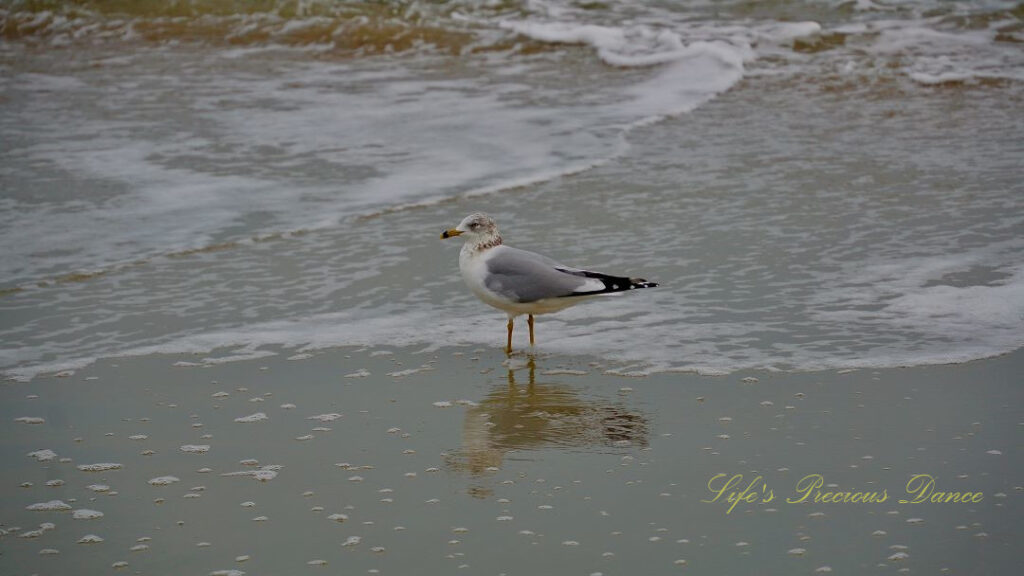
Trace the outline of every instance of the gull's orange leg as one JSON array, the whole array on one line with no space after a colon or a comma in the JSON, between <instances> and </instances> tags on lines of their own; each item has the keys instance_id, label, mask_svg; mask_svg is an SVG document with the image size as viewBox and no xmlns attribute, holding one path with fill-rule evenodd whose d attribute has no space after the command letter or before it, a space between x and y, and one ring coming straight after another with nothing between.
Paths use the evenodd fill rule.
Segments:
<instances>
[{"instance_id":1,"label":"gull's orange leg","mask_svg":"<svg viewBox=\"0 0 1024 576\"><path fill-rule=\"evenodd\" d=\"M528 322L530 338L530 345L533 346L535 342L534 335L534 318L531 313L528 317Z\"/></svg>"},{"instance_id":2,"label":"gull's orange leg","mask_svg":"<svg viewBox=\"0 0 1024 576\"><path fill-rule=\"evenodd\" d=\"M511 354L512 348L513 321L513 318L510 317L507 324L507 335L508 333L506 352L507 354Z\"/></svg>"}]
</instances>

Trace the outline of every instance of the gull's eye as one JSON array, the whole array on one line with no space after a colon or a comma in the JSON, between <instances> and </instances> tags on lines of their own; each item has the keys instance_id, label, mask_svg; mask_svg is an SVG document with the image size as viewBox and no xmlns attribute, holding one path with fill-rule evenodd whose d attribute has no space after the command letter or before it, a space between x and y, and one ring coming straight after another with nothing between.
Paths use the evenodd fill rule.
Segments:
<instances>
[{"instance_id":1,"label":"gull's eye","mask_svg":"<svg viewBox=\"0 0 1024 576\"><path fill-rule=\"evenodd\" d=\"M475 230L479 228L480 226L481 225L477 222L473 222L469 224L469 228L472 230Z\"/></svg>"}]
</instances>

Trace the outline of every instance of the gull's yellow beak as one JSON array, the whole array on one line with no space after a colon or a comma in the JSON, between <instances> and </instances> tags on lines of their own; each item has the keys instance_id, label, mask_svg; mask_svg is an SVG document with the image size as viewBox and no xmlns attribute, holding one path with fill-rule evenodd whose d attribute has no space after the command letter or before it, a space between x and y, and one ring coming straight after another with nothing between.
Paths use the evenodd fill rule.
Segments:
<instances>
[{"instance_id":1,"label":"gull's yellow beak","mask_svg":"<svg viewBox=\"0 0 1024 576\"><path fill-rule=\"evenodd\" d=\"M448 229L443 232L439 238L444 239L461 235L463 232L456 229Z\"/></svg>"}]
</instances>

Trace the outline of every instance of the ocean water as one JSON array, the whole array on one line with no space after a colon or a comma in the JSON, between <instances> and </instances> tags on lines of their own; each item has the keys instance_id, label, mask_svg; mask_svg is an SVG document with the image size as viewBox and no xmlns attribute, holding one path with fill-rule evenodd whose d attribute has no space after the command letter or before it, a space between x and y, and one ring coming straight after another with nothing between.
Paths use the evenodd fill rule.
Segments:
<instances>
[{"instance_id":1,"label":"ocean water","mask_svg":"<svg viewBox=\"0 0 1024 576\"><path fill-rule=\"evenodd\" d=\"M537 321L539 351L607 359L623 375L668 371L805 370L960 362L1002 354L1024 346L1024 13L1019 3L914 1L682 2L459 1L443 2L75 2L54 0L4 3L0 22L0 371L14 380L72 370L104 357L187 351L201 364L334 347L398 345L431 351L447 346L502 346L505 317L470 297L457 274L457 248L436 238L470 211L490 211L497 219L508 244L547 253L566 264L655 279L660 288L586 304Z\"/></svg>"}]
</instances>

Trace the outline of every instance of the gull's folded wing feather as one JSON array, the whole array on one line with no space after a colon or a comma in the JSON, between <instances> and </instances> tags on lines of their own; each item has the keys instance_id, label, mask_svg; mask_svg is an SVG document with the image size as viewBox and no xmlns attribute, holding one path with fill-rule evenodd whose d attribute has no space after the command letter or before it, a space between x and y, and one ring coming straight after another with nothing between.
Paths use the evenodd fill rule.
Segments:
<instances>
[{"instance_id":1,"label":"gull's folded wing feather","mask_svg":"<svg viewBox=\"0 0 1024 576\"><path fill-rule=\"evenodd\" d=\"M578 295L592 291L600 291L603 287L603 283L571 272L576 270L560 265L555 261L539 254L502 245L494 248L494 253L486 259L487 274L483 282L488 289L514 302L525 303L546 299Z\"/></svg>"}]
</instances>

